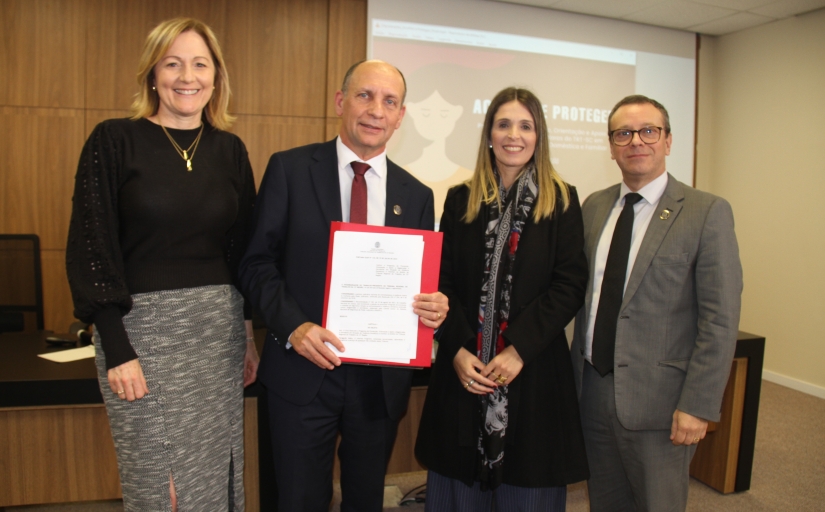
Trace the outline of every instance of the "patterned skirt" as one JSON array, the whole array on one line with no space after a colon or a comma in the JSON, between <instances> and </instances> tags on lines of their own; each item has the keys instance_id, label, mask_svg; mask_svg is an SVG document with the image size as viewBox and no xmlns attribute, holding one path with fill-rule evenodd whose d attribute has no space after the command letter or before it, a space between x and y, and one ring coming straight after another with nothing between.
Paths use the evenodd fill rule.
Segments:
<instances>
[{"instance_id":1,"label":"patterned skirt","mask_svg":"<svg viewBox=\"0 0 825 512\"><path fill-rule=\"evenodd\" d=\"M130 402L118 399L109 387L104 355L99 340L95 335L96 365L116 450L125 511L171 511L169 486L170 474L174 479L179 511L244 511L243 467L243 359L245 351L245 331L243 321L243 299L233 286L215 285L202 287L135 294L133 308L123 319L131 343L138 356L150 392L144 398Z\"/></svg>"}]
</instances>

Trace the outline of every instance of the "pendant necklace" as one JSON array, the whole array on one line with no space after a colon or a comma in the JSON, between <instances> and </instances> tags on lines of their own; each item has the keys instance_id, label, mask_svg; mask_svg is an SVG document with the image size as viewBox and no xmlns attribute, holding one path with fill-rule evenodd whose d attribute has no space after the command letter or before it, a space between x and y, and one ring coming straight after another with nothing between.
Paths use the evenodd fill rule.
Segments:
<instances>
[{"instance_id":1,"label":"pendant necklace","mask_svg":"<svg viewBox=\"0 0 825 512\"><path fill-rule=\"evenodd\" d=\"M186 162L187 171L191 172L193 170L192 165L192 160L196 151L204 129L204 125L202 122L201 128L197 136L189 148L185 150L180 147L167 130L162 124L161 126L164 132L174 147L177 152Z\"/></svg>"}]
</instances>

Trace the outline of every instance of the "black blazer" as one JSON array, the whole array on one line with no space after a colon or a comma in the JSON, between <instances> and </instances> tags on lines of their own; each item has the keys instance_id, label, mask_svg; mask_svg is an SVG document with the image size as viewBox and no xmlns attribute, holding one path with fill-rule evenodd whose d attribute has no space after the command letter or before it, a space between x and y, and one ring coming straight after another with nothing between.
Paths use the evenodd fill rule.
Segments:
<instances>
[{"instance_id":1,"label":"black blazer","mask_svg":"<svg viewBox=\"0 0 825 512\"><path fill-rule=\"evenodd\" d=\"M504 483L524 487L560 486L585 479L589 476L568 344L564 330L582 304L588 279L588 268L583 249L583 229L581 209L575 189L571 187L571 205L563 214L558 207L552 217L536 223L531 218L524 226L514 264L510 320L503 335L507 344L514 345L525 364L520 374L508 387L509 413L504 460ZM459 185L448 192L440 227L445 235L439 288L449 298L450 312L439 333L439 348L421 420L415 454L423 464L442 475L470 484L475 480L477 455L476 446L480 421L477 396L466 391L453 368L452 360L461 347L476 353L478 314L484 263L484 230L487 223L486 208L470 225L462 221L469 195L469 186Z\"/></svg>"},{"instance_id":2,"label":"black blazer","mask_svg":"<svg viewBox=\"0 0 825 512\"><path fill-rule=\"evenodd\" d=\"M256 203L256 224L249 246L240 266L240 283L250 301L262 315L269 329L258 373L259 378L268 390L297 405L307 405L316 395L326 372L291 349L285 348L288 337L298 326L308 321L321 325L322 321L330 223L342 220L336 148L337 143L333 140L322 144L313 144L273 154L268 164ZM433 192L388 159L386 215L385 226L433 230L434 225ZM412 375L412 370L384 368L383 379L387 409L391 418L398 419L406 409ZM400 215L394 213L394 205L400 206Z\"/></svg>"}]
</instances>

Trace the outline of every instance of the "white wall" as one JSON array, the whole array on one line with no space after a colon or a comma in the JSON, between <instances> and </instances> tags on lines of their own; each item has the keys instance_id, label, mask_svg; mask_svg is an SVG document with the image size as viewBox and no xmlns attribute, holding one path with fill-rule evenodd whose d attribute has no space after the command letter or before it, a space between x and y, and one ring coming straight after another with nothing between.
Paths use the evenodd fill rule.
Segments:
<instances>
[{"instance_id":1,"label":"white wall","mask_svg":"<svg viewBox=\"0 0 825 512\"><path fill-rule=\"evenodd\" d=\"M733 206L745 281L740 329L767 337L764 377L825 398L825 9L721 37L703 37L700 52L697 163L697 187L727 198Z\"/></svg>"}]
</instances>

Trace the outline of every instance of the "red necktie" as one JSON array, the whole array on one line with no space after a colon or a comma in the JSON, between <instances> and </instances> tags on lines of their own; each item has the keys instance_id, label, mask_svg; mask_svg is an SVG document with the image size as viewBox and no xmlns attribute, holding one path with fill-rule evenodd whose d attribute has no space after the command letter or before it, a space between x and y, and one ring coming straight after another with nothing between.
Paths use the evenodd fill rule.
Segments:
<instances>
[{"instance_id":1,"label":"red necktie","mask_svg":"<svg viewBox=\"0 0 825 512\"><path fill-rule=\"evenodd\" d=\"M350 203L350 223L358 223L367 224L367 185L364 175L370 167L367 163L354 161L350 164L354 172L354 177L352 183Z\"/></svg>"}]
</instances>

